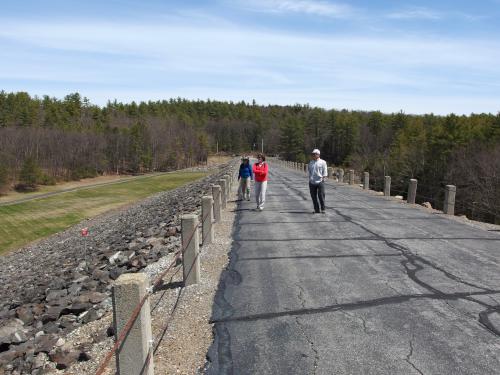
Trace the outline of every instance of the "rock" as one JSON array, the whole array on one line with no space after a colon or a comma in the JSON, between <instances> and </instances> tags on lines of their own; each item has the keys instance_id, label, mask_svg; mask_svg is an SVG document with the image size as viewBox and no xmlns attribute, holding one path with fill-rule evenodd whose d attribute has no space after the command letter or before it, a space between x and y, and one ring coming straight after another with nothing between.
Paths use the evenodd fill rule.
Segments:
<instances>
[{"instance_id":1,"label":"rock","mask_svg":"<svg viewBox=\"0 0 500 375\"><path fill-rule=\"evenodd\" d=\"M139 269L142 268L146 267L147 263L146 259L142 256L139 256L131 260L130 265L131 266Z\"/></svg>"},{"instance_id":2,"label":"rock","mask_svg":"<svg viewBox=\"0 0 500 375\"><path fill-rule=\"evenodd\" d=\"M167 227L166 233L166 237L176 236L175 235L177 234L177 230L176 227L169 227L168 229Z\"/></svg>"},{"instance_id":3,"label":"rock","mask_svg":"<svg viewBox=\"0 0 500 375\"><path fill-rule=\"evenodd\" d=\"M44 310L45 309L43 304L34 304L32 308L32 312L35 316L35 317L39 316L43 314Z\"/></svg>"},{"instance_id":4,"label":"rock","mask_svg":"<svg viewBox=\"0 0 500 375\"><path fill-rule=\"evenodd\" d=\"M88 310L79 315L78 318L82 323L86 324L99 318L99 316L94 308L92 308Z\"/></svg>"},{"instance_id":5,"label":"rock","mask_svg":"<svg viewBox=\"0 0 500 375\"><path fill-rule=\"evenodd\" d=\"M24 324L28 325L32 323L34 319L34 316L31 308L30 307L25 305L26 306L18 307L16 310L16 315Z\"/></svg>"},{"instance_id":6,"label":"rock","mask_svg":"<svg viewBox=\"0 0 500 375\"><path fill-rule=\"evenodd\" d=\"M78 294L82 289L82 285L78 283L73 283L68 289L68 295L70 296L74 296Z\"/></svg>"},{"instance_id":7,"label":"rock","mask_svg":"<svg viewBox=\"0 0 500 375\"><path fill-rule=\"evenodd\" d=\"M47 293L46 300L46 301L50 303L51 302L57 301L64 297L65 297L68 295L68 291L66 289L62 289L60 290L51 290Z\"/></svg>"},{"instance_id":8,"label":"rock","mask_svg":"<svg viewBox=\"0 0 500 375\"><path fill-rule=\"evenodd\" d=\"M17 345L27 341L28 339L26 335L23 331L17 331L11 335L11 343Z\"/></svg>"},{"instance_id":9,"label":"rock","mask_svg":"<svg viewBox=\"0 0 500 375\"><path fill-rule=\"evenodd\" d=\"M109 272L104 270L94 270L92 276L94 280L97 280L101 282L102 283L108 283L110 279L109 276Z\"/></svg>"},{"instance_id":10,"label":"rock","mask_svg":"<svg viewBox=\"0 0 500 375\"><path fill-rule=\"evenodd\" d=\"M43 328L42 328L44 332L48 334L57 333L60 331L59 326L53 321L47 322L49 323L44 324Z\"/></svg>"},{"instance_id":11,"label":"rock","mask_svg":"<svg viewBox=\"0 0 500 375\"><path fill-rule=\"evenodd\" d=\"M23 352L16 350L11 350L0 353L0 368L2 368L7 364L11 362L17 358L23 356Z\"/></svg>"},{"instance_id":12,"label":"rock","mask_svg":"<svg viewBox=\"0 0 500 375\"><path fill-rule=\"evenodd\" d=\"M120 267L116 267L112 269L111 269L109 273L109 275L112 280L116 280L120 275L126 272L126 271L124 268Z\"/></svg>"},{"instance_id":13,"label":"rock","mask_svg":"<svg viewBox=\"0 0 500 375\"><path fill-rule=\"evenodd\" d=\"M12 319L4 323L4 324L0 329L0 352L8 350L10 345L12 344L16 345L27 341L26 332L24 324L21 320L17 319Z\"/></svg>"},{"instance_id":14,"label":"rock","mask_svg":"<svg viewBox=\"0 0 500 375\"><path fill-rule=\"evenodd\" d=\"M74 303L70 306L67 309L68 312L74 314L79 314L91 308L92 306L93 305L87 302L85 303Z\"/></svg>"},{"instance_id":15,"label":"rock","mask_svg":"<svg viewBox=\"0 0 500 375\"><path fill-rule=\"evenodd\" d=\"M121 251L118 251L109 258L109 262L111 265L115 265L119 259L122 253Z\"/></svg>"},{"instance_id":16,"label":"rock","mask_svg":"<svg viewBox=\"0 0 500 375\"><path fill-rule=\"evenodd\" d=\"M33 368L35 369L44 368L47 363L49 359L47 354L43 352L41 352L37 354L33 362Z\"/></svg>"},{"instance_id":17,"label":"rock","mask_svg":"<svg viewBox=\"0 0 500 375\"><path fill-rule=\"evenodd\" d=\"M429 209L432 209L432 206L430 202L426 202L422 203L422 205L423 206Z\"/></svg>"},{"instance_id":18,"label":"rock","mask_svg":"<svg viewBox=\"0 0 500 375\"><path fill-rule=\"evenodd\" d=\"M55 344L56 347L62 347L66 342L63 338L59 338Z\"/></svg>"},{"instance_id":19,"label":"rock","mask_svg":"<svg viewBox=\"0 0 500 375\"><path fill-rule=\"evenodd\" d=\"M35 355L41 352L49 353L52 349L56 343L59 338L57 335L53 334L44 334L35 338L35 351L34 353Z\"/></svg>"},{"instance_id":20,"label":"rock","mask_svg":"<svg viewBox=\"0 0 500 375\"><path fill-rule=\"evenodd\" d=\"M59 306L49 306L46 311L40 318L43 324L54 321L58 320L61 315L66 309L65 307Z\"/></svg>"},{"instance_id":21,"label":"rock","mask_svg":"<svg viewBox=\"0 0 500 375\"><path fill-rule=\"evenodd\" d=\"M62 328L66 328L74 326L75 321L76 323L77 318L76 316L71 314L66 314L68 315L63 315L58 321L60 327Z\"/></svg>"},{"instance_id":22,"label":"rock","mask_svg":"<svg viewBox=\"0 0 500 375\"><path fill-rule=\"evenodd\" d=\"M73 350L69 351L58 349L53 353L49 354L49 358L51 361L56 363L56 368L60 370L69 368L69 366L77 361L80 355L80 351Z\"/></svg>"}]
</instances>

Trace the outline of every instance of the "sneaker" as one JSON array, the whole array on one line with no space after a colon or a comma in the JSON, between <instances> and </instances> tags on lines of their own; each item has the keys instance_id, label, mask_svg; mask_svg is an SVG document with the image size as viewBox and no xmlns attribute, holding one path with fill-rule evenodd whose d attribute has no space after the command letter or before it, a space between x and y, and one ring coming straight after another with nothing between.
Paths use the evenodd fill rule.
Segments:
<instances>
[{"instance_id":1,"label":"sneaker","mask_svg":"<svg viewBox=\"0 0 500 375\"><path fill-rule=\"evenodd\" d=\"M259 211L263 211L263 207L259 207L258 209Z\"/></svg>"},{"instance_id":2,"label":"sneaker","mask_svg":"<svg viewBox=\"0 0 500 375\"><path fill-rule=\"evenodd\" d=\"M321 213L319 211L313 211L312 214L314 214Z\"/></svg>"},{"instance_id":3,"label":"sneaker","mask_svg":"<svg viewBox=\"0 0 500 375\"><path fill-rule=\"evenodd\" d=\"M326 214L326 211L325 210L321 210L322 215L323 214Z\"/></svg>"}]
</instances>

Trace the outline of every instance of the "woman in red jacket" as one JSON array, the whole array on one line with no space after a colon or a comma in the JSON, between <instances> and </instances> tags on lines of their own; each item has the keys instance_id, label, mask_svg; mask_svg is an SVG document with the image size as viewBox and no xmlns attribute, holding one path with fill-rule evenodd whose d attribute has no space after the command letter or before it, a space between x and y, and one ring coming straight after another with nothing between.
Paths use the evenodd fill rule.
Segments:
<instances>
[{"instance_id":1,"label":"woman in red jacket","mask_svg":"<svg viewBox=\"0 0 500 375\"><path fill-rule=\"evenodd\" d=\"M253 169L255 184L255 191L257 207L256 210L262 211L264 207L268 176L268 165L265 161L265 156L262 154L257 154L257 162L253 164Z\"/></svg>"}]
</instances>

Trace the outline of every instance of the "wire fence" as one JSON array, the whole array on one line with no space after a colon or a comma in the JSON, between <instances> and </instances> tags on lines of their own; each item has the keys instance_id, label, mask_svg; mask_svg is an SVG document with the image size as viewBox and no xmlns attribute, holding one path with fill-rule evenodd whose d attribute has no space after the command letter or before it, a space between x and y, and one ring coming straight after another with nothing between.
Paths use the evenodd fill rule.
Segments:
<instances>
[{"instance_id":1,"label":"wire fence","mask_svg":"<svg viewBox=\"0 0 500 375\"><path fill-rule=\"evenodd\" d=\"M197 233L199 228L203 228L203 224L207 220L213 220L207 216L212 215L212 210L208 210L202 217L200 222L194 227L186 238L186 241L182 241L180 249L175 254L174 258L168 265L154 280L144 296L132 311L128 320L123 327L112 347L107 353L101 362L95 374L102 375L109 366L110 362L124 342L138 317L146 301L152 296L168 273L177 265L182 263L186 251ZM165 321L160 331L161 333L157 340L150 343L147 356L143 365L143 369L147 369L154 354L157 350L165 335L179 305L180 299L185 286L182 285L176 300ZM202 251L198 249L196 254L186 273L183 276L185 281L189 277ZM202 234L202 244L205 244L206 236ZM176 272L171 276L170 280L173 280L174 275L181 269L179 267ZM152 313L155 309L154 307L151 311Z\"/></svg>"}]
</instances>

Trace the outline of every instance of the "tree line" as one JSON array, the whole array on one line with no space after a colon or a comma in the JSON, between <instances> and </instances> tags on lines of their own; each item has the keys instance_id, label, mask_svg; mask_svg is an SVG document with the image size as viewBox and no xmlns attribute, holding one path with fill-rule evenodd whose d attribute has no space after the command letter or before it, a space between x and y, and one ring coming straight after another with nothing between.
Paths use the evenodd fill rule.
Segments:
<instances>
[{"instance_id":1,"label":"tree line","mask_svg":"<svg viewBox=\"0 0 500 375\"><path fill-rule=\"evenodd\" d=\"M0 187L30 182L53 183L58 180L76 179L107 173L137 173L177 169L205 161L208 154L217 150L237 154L259 150L263 139L265 152L304 163L313 148L320 148L323 157L331 164L370 172L372 186L381 189L384 175L391 175L394 192L405 193L410 177L418 180L418 201L428 201L440 209L446 183L457 185L457 211L481 220L493 222L500 219L500 114L472 114L468 116L410 115L402 112L389 114L379 112L328 110L307 105L263 106L252 103L176 99L131 103L109 102L103 107L95 106L75 92L61 99L32 97L25 92L9 93L0 91Z\"/></svg>"}]
</instances>

